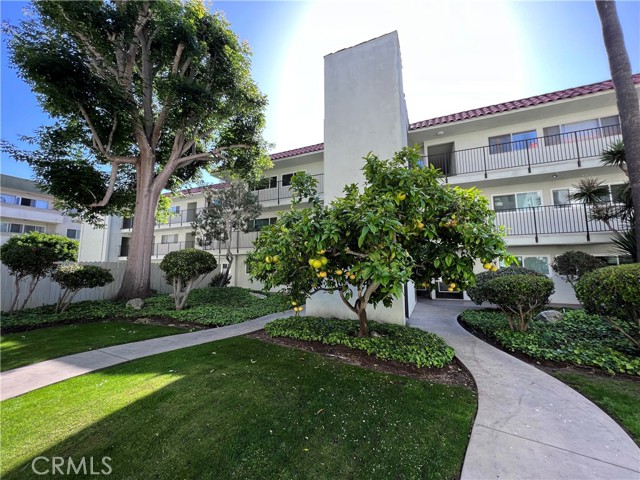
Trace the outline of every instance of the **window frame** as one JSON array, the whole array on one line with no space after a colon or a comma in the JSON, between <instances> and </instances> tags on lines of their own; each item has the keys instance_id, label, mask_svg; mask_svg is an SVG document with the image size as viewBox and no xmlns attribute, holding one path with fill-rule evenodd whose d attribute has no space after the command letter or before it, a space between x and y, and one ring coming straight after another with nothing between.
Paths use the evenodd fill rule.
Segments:
<instances>
[{"instance_id":1,"label":"window frame","mask_svg":"<svg viewBox=\"0 0 640 480\"><path fill-rule=\"evenodd\" d=\"M165 245L177 243L179 243L179 236L176 232L176 234L165 234L161 235L160 244ZM169 237L173 237L175 241L164 241L166 240L164 239Z\"/></svg>"},{"instance_id":2,"label":"window frame","mask_svg":"<svg viewBox=\"0 0 640 480\"><path fill-rule=\"evenodd\" d=\"M544 199L542 190L531 190L529 191L525 191L505 193L496 194L492 194L491 199L491 204L493 208L494 212L507 211L514 211L523 210L531 208L536 208L544 206ZM537 193L540 199L540 204L536 207L517 207L517 196L520 194L529 194L531 193ZM512 194L515 198L516 209L510 209L512 208L507 209L497 210L495 206L495 197L507 196Z\"/></svg>"},{"instance_id":3,"label":"window frame","mask_svg":"<svg viewBox=\"0 0 640 480\"><path fill-rule=\"evenodd\" d=\"M530 268L525 266L524 258L545 258L547 263L547 272L544 276L550 277L553 275L553 271L551 267L550 255L513 255L518 261L519 266L526 268ZM506 266L501 260L500 265L502 268L506 268ZM542 273L541 271L537 273Z\"/></svg>"},{"instance_id":4,"label":"window frame","mask_svg":"<svg viewBox=\"0 0 640 480\"><path fill-rule=\"evenodd\" d=\"M536 128L533 129L497 135L488 137L489 153L491 155L496 155L525 150L532 148L537 148L538 144L538 133ZM532 138L527 138L520 140L514 140L514 136L523 135L533 133L534 137ZM510 139L506 142L496 143L492 144L492 140L507 137Z\"/></svg>"}]
</instances>

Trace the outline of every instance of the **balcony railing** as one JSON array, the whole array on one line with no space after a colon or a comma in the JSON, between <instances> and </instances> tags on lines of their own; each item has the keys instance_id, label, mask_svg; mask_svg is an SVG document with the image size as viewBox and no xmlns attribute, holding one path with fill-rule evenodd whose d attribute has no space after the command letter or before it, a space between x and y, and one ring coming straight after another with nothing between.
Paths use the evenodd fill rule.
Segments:
<instances>
[{"instance_id":1,"label":"balcony railing","mask_svg":"<svg viewBox=\"0 0 640 480\"><path fill-rule=\"evenodd\" d=\"M610 232L609 228L604 222L592 220L592 213L594 208L611 206L615 208L616 204L600 204L596 207L585 204L571 204L573 205L529 207L517 209L502 210L496 212L496 223L507 227L508 236L533 236L538 244L540 235L555 235L583 233L587 241L591 241L591 234L599 232ZM617 230L625 230L630 228L629 223L618 219L612 219L610 225Z\"/></svg>"},{"instance_id":2,"label":"balcony railing","mask_svg":"<svg viewBox=\"0 0 640 480\"><path fill-rule=\"evenodd\" d=\"M290 185L283 185L283 181L278 181L273 185L269 185L269 188L265 188L254 190L253 193L258 195L259 202L271 202L275 201L278 205L283 200L291 198ZM310 176L317 180L317 190L318 194L324 193L324 174L318 174Z\"/></svg>"},{"instance_id":3,"label":"balcony railing","mask_svg":"<svg viewBox=\"0 0 640 480\"><path fill-rule=\"evenodd\" d=\"M530 139L454 151L447 153L428 155L424 157L424 163L429 164L441 169L447 179L452 176L477 173L484 173L484 177L488 179L488 172L498 170L517 167L526 167L530 174L533 166L565 161L575 161L579 168L585 158L601 157L603 151L615 142L621 140L621 130L619 125L614 125Z\"/></svg>"},{"instance_id":4,"label":"balcony railing","mask_svg":"<svg viewBox=\"0 0 640 480\"><path fill-rule=\"evenodd\" d=\"M189 226L194 222L197 215L208 207L200 207L195 209L187 209L171 216L164 222L160 222L156 221L155 225L158 227ZM272 188L257 190L252 191L257 195L260 203L275 201L280 204L282 200L291 198L290 186L282 186L279 180L276 187ZM323 174L311 176L318 181L317 188L318 193L324 193L324 189ZM123 218L122 229L131 229L133 226L133 218Z\"/></svg>"}]
</instances>

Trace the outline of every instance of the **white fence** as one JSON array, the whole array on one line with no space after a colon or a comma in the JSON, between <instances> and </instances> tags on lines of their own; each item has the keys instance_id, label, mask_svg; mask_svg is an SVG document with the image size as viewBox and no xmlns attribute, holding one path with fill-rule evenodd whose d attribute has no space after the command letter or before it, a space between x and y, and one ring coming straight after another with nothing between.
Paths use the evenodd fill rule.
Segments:
<instances>
[{"instance_id":1,"label":"white fence","mask_svg":"<svg viewBox=\"0 0 640 480\"><path fill-rule=\"evenodd\" d=\"M80 290L74 298L72 302L112 299L117 295L126 267L126 262L83 262L84 265L94 265L109 269L114 277L114 281L104 287ZM61 287L49 277L40 280L25 308L29 308L55 304L59 298ZM0 274L0 308L3 312L9 310L15 291L15 280L5 265L1 265ZM151 288L162 293L171 293L171 286L166 284L163 273L159 267L159 263L151 263ZM27 294L30 277L20 283L21 299ZM209 274L199 282L197 286L206 286L213 274Z\"/></svg>"}]
</instances>

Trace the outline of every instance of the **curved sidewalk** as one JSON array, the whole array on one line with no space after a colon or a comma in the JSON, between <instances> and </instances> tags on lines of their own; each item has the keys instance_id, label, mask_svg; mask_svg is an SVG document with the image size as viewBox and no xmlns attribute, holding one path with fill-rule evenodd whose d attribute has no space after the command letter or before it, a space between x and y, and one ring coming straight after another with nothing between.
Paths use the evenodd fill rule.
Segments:
<instances>
[{"instance_id":1,"label":"curved sidewalk","mask_svg":"<svg viewBox=\"0 0 640 480\"><path fill-rule=\"evenodd\" d=\"M491 346L465 331L457 322L457 316L472 303L459 301L420 301L409 320L409 324L440 335L456 350L456 355L472 373L478 388L478 410L464 462L461 479L475 479L640 479L640 450L620 426L585 397L549 375Z\"/></svg>"},{"instance_id":2,"label":"curved sidewalk","mask_svg":"<svg viewBox=\"0 0 640 480\"><path fill-rule=\"evenodd\" d=\"M293 310L271 314L238 324L135 342L113 346L58 358L23 367L18 368L0 373L0 401L15 397L36 389L87 373L139 358L246 334L262 329L267 322L286 315L293 314Z\"/></svg>"}]
</instances>

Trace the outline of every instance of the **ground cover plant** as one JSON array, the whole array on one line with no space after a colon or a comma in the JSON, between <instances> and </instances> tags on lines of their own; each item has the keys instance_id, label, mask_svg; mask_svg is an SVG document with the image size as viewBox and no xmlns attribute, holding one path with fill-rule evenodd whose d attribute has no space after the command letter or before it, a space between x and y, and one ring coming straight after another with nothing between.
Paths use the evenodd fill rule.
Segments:
<instances>
[{"instance_id":1,"label":"ground cover plant","mask_svg":"<svg viewBox=\"0 0 640 480\"><path fill-rule=\"evenodd\" d=\"M462 313L461 319L466 326L486 336L507 350L524 354L536 359L558 362L566 362L578 365L596 367L608 373L625 373L640 376L640 350L615 328L598 316L588 314L582 310L567 311L561 321L554 323L548 323L532 320L526 332L512 331L509 327L508 317L501 312L485 310L468 310Z\"/></svg>"},{"instance_id":2,"label":"ground cover plant","mask_svg":"<svg viewBox=\"0 0 640 480\"><path fill-rule=\"evenodd\" d=\"M623 377L610 377L577 372L550 371L552 375L570 386L595 403L621 424L635 441L640 445L640 411L638 407L638 400L640 396L640 381Z\"/></svg>"},{"instance_id":3,"label":"ground cover plant","mask_svg":"<svg viewBox=\"0 0 640 480\"><path fill-rule=\"evenodd\" d=\"M284 311L289 308L289 302L285 296L277 293L265 294L267 298L257 298L248 290L237 287L226 288L204 288L192 290L189 296L189 305L185 310L176 311L174 299L165 294L147 298L142 309L138 310L126 307L125 302L113 301L94 301L73 303L63 312L56 315L54 306L50 306L31 309L11 315L3 315L2 326L4 332L60 323L88 322L97 320L151 318L168 319L212 327L230 325L269 314Z\"/></svg>"},{"instance_id":4,"label":"ground cover plant","mask_svg":"<svg viewBox=\"0 0 640 480\"><path fill-rule=\"evenodd\" d=\"M2 478L40 478L31 472L30 461L37 456L90 457L110 457L113 478L144 478L167 479L211 478L240 479L251 478L458 479L476 407L474 392L464 387L440 385L377 372L342 363L320 355L240 337L154 356L77 377L3 402L3 427L0 433L3 447Z\"/></svg>"},{"instance_id":5,"label":"ground cover plant","mask_svg":"<svg viewBox=\"0 0 640 480\"><path fill-rule=\"evenodd\" d=\"M92 323L67 325L16 333L0 335L0 353L1 359L0 370L3 371L63 356L109 346L138 341L169 335L188 332L182 328L158 325L135 324L127 322L100 322Z\"/></svg>"},{"instance_id":6,"label":"ground cover plant","mask_svg":"<svg viewBox=\"0 0 640 480\"><path fill-rule=\"evenodd\" d=\"M268 335L276 337L284 337L307 341L318 341L331 345L342 345L367 352L370 355L386 360L393 360L422 367L442 367L452 361L454 357L454 350L446 344L442 338L434 334L415 328L370 321L368 326L374 335L367 337L358 337L359 322L355 320L327 319L316 317L290 317L276 320L268 323L264 328Z\"/></svg>"}]
</instances>

